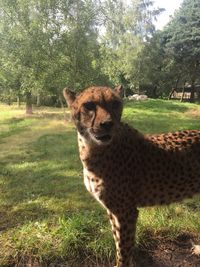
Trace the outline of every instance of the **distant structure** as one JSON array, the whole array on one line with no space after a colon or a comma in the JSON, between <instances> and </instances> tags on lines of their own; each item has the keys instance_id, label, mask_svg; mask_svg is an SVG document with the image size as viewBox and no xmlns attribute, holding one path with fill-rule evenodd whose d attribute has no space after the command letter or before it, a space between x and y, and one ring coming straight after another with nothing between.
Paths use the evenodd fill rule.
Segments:
<instances>
[{"instance_id":1,"label":"distant structure","mask_svg":"<svg viewBox=\"0 0 200 267\"><path fill-rule=\"evenodd\" d=\"M140 95L138 94L135 94L128 96L128 100L142 101L147 100L148 100L148 96L144 94Z\"/></svg>"},{"instance_id":2,"label":"distant structure","mask_svg":"<svg viewBox=\"0 0 200 267\"><path fill-rule=\"evenodd\" d=\"M169 95L169 99L173 99L180 100L182 102L186 101L187 102L193 102L198 100L199 102L200 100L200 85L198 85L192 86L188 84L186 84L182 87L172 88L172 89Z\"/></svg>"}]
</instances>

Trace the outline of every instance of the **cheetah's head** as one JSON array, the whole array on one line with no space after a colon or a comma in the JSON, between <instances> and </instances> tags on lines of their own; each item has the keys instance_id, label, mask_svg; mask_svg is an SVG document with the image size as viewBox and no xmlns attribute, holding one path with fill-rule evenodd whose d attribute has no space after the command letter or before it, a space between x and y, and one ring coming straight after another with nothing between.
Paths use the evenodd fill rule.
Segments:
<instances>
[{"instance_id":1,"label":"cheetah's head","mask_svg":"<svg viewBox=\"0 0 200 267\"><path fill-rule=\"evenodd\" d=\"M99 145L104 145L108 144L112 141L113 137L117 130L117 128L120 123L122 111L122 101L121 97L123 93L123 89L122 86L118 86L113 90L108 87L91 87L86 89L82 92L76 96L74 92L71 91L66 88L63 91L64 96L71 110L72 118L80 135L84 137L85 141L88 143L93 143Z\"/></svg>"}]
</instances>

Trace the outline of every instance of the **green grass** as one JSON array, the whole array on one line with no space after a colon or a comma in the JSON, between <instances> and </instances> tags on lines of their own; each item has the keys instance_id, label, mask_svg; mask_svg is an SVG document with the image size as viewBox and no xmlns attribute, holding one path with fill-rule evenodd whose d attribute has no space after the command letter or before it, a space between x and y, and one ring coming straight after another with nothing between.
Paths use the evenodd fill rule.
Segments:
<instances>
[{"instance_id":1,"label":"green grass","mask_svg":"<svg viewBox=\"0 0 200 267\"><path fill-rule=\"evenodd\" d=\"M140 102L127 102L124 112L123 119L127 121L134 127L140 130L145 133L149 134L154 133L158 133L171 131L189 129L200 129L200 124L199 120L200 112L200 107L196 104L182 103L174 101L158 100L150 100L152 101Z\"/></svg>"},{"instance_id":2,"label":"green grass","mask_svg":"<svg viewBox=\"0 0 200 267\"><path fill-rule=\"evenodd\" d=\"M68 264L68 266L83 266L84 261L89 262L95 266L114 261L115 248L109 224L105 212L85 189L82 179L82 167L78 155L76 133L72 124L64 120L64 115L60 109L50 108L41 108L36 110L33 116L25 116L23 106L21 109L11 106L0 105L0 249L0 266L23 265L36 263L46 267L52 264ZM134 127L146 133L157 133L185 129L200 129L200 105L158 100L151 100L144 102L126 102L123 118ZM173 238L181 233L187 232L197 235L200 231L200 198L196 197L195 199L185 201L181 204L171 205L167 207L160 207L141 209L137 230L137 247L149 247L155 241L157 236L162 235L166 237Z\"/></svg>"}]
</instances>

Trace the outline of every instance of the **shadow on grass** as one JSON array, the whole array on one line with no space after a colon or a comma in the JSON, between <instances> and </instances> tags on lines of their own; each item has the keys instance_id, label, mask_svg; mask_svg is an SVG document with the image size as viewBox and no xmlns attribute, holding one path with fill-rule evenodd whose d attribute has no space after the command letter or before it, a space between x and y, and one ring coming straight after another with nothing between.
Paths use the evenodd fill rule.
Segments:
<instances>
[{"instance_id":1,"label":"shadow on grass","mask_svg":"<svg viewBox=\"0 0 200 267\"><path fill-rule=\"evenodd\" d=\"M64 113L61 113L59 109L58 112L54 112L50 111L48 112L37 110L31 115L30 115L22 117L14 117L1 122L0 123L0 143L4 142L1 139L12 136L12 135L19 134L30 129L30 128L35 120L36 121L43 119L52 119L60 121L64 119L68 121L70 121L70 115L68 111ZM1 127L6 128L6 130L1 130Z\"/></svg>"},{"instance_id":2,"label":"shadow on grass","mask_svg":"<svg viewBox=\"0 0 200 267\"><path fill-rule=\"evenodd\" d=\"M25 221L42 220L51 216L59 217L67 213L72 213L82 208L90 208L93 203L90 198L83 185L82 178L82 168L78 156L76 135L74 131L69 131L63 134L47 135L41 136L36 142L26 147L25 152L21 157L13 152L10 156L4 159L4 164L0 164L0 181L3 185L1 189L0 209L0 213L5 215L0 216L0 228L5 229L11 228L16 226L23 225Z\"/></svg>"},{"instance_id":3,"label":"shadow on grass","mask_svg":"<svg viewBox=\"0 0 200 267\"><path fill-rule=\"evenodd\" d=\"M37 112L33 113L32 117L35 118L47 118L59 120L64 120L62 119L70 120L70 116L69 112L62 113L58 112L39 112L35 111Z\"/></svg>"},{"instance_id":4,"label":"shadow on grass","mask_svg":"<svg viewBox=\"0 0 200 267\"><path fill-rule=\"evenodd\" d=\"M11 136L17 134L19 134L29 129L32 123L32 121L31 119L21 118L12 118L5 121L6 122L2 122L1 121L0 126L6 126L8 129L6 131L2 131L0 134L0 139ZM0 140L1 143L2 140Z\"/></svg>"}]
</instances>

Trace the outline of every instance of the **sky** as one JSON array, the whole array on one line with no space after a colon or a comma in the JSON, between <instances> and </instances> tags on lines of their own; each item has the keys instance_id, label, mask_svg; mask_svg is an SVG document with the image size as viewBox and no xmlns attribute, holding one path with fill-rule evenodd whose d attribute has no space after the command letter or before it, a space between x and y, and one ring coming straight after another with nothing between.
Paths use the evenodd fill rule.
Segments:
<instances>
[{"instance_id":1,"label":"sky","mask_svg":"<svg viewBox=\"0 0 200 267\"><path fill-rule=\"evenodd\" d=\"M156 7L165 8L166 10L161 15L157 17L157 22L155 22L156 28L161 30L169 21L170 17L170 15L173 15L175 10L178 9L183 1L184 0L154 0L154 7Z\"/></svg>"}]
</instances>

